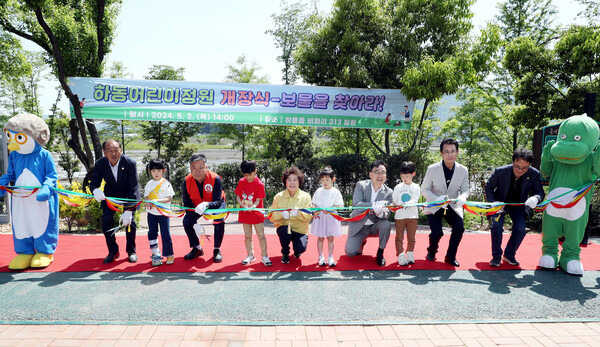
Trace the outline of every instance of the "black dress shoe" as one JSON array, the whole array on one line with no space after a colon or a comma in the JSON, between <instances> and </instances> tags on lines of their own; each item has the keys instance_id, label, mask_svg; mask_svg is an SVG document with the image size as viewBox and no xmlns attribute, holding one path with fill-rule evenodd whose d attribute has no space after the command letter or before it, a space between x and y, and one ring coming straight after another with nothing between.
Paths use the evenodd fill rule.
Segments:
<instances>
[{"instance_id":1,"label":"black dress shoe","mask_svg":"<svg viewBox=\"0 0 600 347\"><path fill-rule=\"evenodd\" d=\"M104 264L108 264L113 262L113 261L119 257L120 253L118 252L115 254L113 254L109 253L105 258L103 261Z\"/></svg>"},{"instance_id":2,"label":"black dress shoe","mask_svg":"<svg viewBox=\"0 0 600 347\"><path fill-rule=\"evenodd\" d=\"M222 262L223 258L221 253L220 250L221 249L214 249L213 254L213 260L215 263L219 263Z\"/></svg>"},{"instance_id":3,"label":"black dress shoe","mask_svg":"<svg viewBox=\"0 0 600 347\"><path fill-rule=\"evenodd\" d=\"M191 260L203 255L204 253L204 251L195 247L189 252L189 253L184 256L184 259L187 260Z\"/></svg>"},{"instance_id":4,"label":"black dress shoe","mask_svg":"<svg viewBox=\"0 0 600 347\"><path fill-rule=\"evenodd\" d=\"M283 254L281 258L281 262L284 264L288 264L290 260L289 259L289 255L285 254Z\"/></svg>"},{"instance_id":5,"label":"black dress shoe","mask_svg":"<svg viewBox=\"0 0 600 347\"><path fill-rule=\"evenodd\" d=\"M295 253L293 254L295 258L299 259L301 255L300 253L293 252Z\"/></svg>"},{"instance_id":6,"label":"black dress shoe","mask_svg":"<svg viewBox=\"0 0 600 347\"><path fill-rule=\"evenodd\" d=\"M386 262L386 261L383 256L383 252L384 250L380 248L377 253L376 261L379 266L385 266Z\"/></svg>"},{"instance_id":7,"label":"black dress shoe","mask_svg":"<svg viewBox=\"0 0 600 347\"><path fill-rule=\"evenodd\" d=\"M451 259L447 257L446 256L444 262L453 266L458 267L460 266L459 262L455 259Z\"/></svg>"},{"instance_id":8,"label":"black dress shoe","mask_svg":"<svg viewBox=\"0 0 600 347\"><path fill-rule=\"evenodd\" d=\"M435 261L436 259L435 254L433 253L428 253L426 257L426 260L431 261Z\"/></svg>"}]
</instances>

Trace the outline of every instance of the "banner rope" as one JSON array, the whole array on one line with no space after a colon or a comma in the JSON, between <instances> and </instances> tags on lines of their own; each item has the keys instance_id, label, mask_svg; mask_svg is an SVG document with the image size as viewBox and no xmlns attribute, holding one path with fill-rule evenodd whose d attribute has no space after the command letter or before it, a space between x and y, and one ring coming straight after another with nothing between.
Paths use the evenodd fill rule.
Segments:
<instances>
[{"instance_id":1,"label":"banner rope","mask_svg":"<svg viewBox=\"0 0 600 347\"><path fill-rule=\"evenodd\" d=\"M145 200L130 199L124 198L106 197L106 203L109 208L117 212L134 211L142 204L148 207L155 207L161 215L171 218L182 217L186 211L194 211L195 207L188 207ZM600 179L597 180L538 203L534 210L538 212L544 211L550 204L557 208L569 208L577 204L593 187ZM350 222L357 221L365 217L374 208L368 207L351 207L304 208L298 210L313 215L320 213L326 213L332 215L336 220ZM254 212L259 213L270 220L275 212L289 211L293 208L281 208L277 209L263 208L224 208L206 210L203 216L206 220L214 224L221 223L233 212ZM506 206L522 206L526 203L479 202L467 201L463 206L466 211L479 216L489 216L501 213ZM62 201L71 206L86 206L94 199L93 195L52 187ZM447 204L458 201L456 198L437 201L397 205L382 206L393 212L403 208L415 207L422 208L434 208L438 207L447 208ZM5 190L14 197L21 198L30 197L43 187L39 186L0 186L0 190ZM573 192L577 192L570 201L564 204L560 204L553 201ZM343 217L339 212L351 212L355 210L364 210L353 217ZM123 226L118 226L115 231Z\"/></svg>"}]
</instances>

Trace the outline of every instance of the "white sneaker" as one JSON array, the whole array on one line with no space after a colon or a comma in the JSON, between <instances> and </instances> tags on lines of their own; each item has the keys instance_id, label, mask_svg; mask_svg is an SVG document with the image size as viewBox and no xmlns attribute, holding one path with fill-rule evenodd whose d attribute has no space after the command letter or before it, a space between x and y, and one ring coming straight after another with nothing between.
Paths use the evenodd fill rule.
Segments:
<instances>
[{"instance_id":1,"label":"white sneaker","mask_svg":"<svg viewBox=\"0 0 600 347\"><path fill-rule=\"evenodd\" d=\"M415 264L414 256L414 252L406 252L406 253L408 264Z\"/></svg>"},{"instance_id":2,"label":"white sneaker","mask_svg":"<svg viewBox=\"0 0 600 347\"><path fill-rule=\"evenodd\" d=\"M253 255L248 255L242 262L243 265L247 265L253 262L254 262L255 258Z\"/></svg>"},{"instance_id":3,"label":"white sneaker","mask_svg":"<svg viewBox=\"0 0 600 347\"><path fill-rule=\"evenodd\" d=\"M406 255L404 253L400 253L397 260L399 265L408 265L408 260L407 262Z\"/></svg>"},{"instance_id":4,"label":"white sneaker","mask_svg":"<svg viewBox=\"0 0 600 347\"><path fill-rule=\"evenodd\" d=\"M262 263L266 266L272 266L272 263L268 256L263 256L262 259Z\"/></svg>"},{"instance_id":5,"label":"white sneaker","mask_svg":"<svg viewBox=\"0 0 600 347\"><path fill-rule=\"evenodd\" d=\"M318 259L318 265L321 266L325 266L326 264L325 259L323 255L320 255Z\"/></svg>"},{"instance_id":6,"label":"white sneaker","mask_svg":"<svg viewBox=\"0 0 600 347\"><path fill-rule=\"evenodd\" d=\"M333 256L330 255L328 258L328 266L333 267L337 266L336 265L335 261L334 260Z\"/></svg>"}]
</instances>

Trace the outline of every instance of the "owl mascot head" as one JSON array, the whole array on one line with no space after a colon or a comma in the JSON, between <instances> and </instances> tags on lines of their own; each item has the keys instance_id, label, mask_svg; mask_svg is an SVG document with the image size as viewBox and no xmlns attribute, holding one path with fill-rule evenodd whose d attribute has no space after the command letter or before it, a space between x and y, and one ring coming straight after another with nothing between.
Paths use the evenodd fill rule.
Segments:
<instances>
[{"instance_id":1,"label":"owl mascot head","mask_svg":"<svg viewBox=\"0 0 600 347\"><path fill-rule=\"evenodd\" d=\"M58 240L59 213L58 196L54 190L58 177L54 162L50 153L42 147L47 144L50 134L47 124L39 117L33 114L23 113L9 119L4 128L4 134L10 152L7 173L0 178L0 196L4 196L8 190L3 188L13 186L10 206L14 245L14 249L17 256L9 263L9 269L17 271L29 268L44 268L52 263ZM34 189L19 187L37 187Z\"/></svg>"}]
</instances>

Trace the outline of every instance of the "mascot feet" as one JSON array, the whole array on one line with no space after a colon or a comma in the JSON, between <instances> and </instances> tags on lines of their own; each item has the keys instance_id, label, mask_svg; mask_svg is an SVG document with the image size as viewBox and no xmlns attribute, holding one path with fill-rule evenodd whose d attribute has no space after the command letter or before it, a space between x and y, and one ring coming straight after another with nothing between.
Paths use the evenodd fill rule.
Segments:
<instances>
[{"instance_id":1,"label":"mascot feet","mask_svg":"<svg viewBox=\"0 0 600 347\"><path fill-rule=\"evenodd\" d=\"M565 272L568 274L578 276L583 276L584 271L583 266L581 262L577 260L570 260L567 264Z\"/></svg>"},{"instance_id":2,"label":"mascot feet","mask_svg":"<svg viewBox=\"0 0 600 347\"><path fill-rule=\"evenodd\" d=\"M53 255L51 254L36 253L31 261L31 268L35 268L39 269L40 268L44 268L50 265L53 261Z\"/></svg>"},{"instance_id":3,"label":"mascot feet","mask_svg":"<svg viewBox=\"0 0 600 347\"><path fill-rule=\"evenodd\" d=\"M19 271L24 270L30 267L32 259L35 256L32 254L20 254L13 258L9 265L9 269L15 271Z\"/></svg>"},{"instance_id":4,"label":"mascot feet","mask_svg":"<svg viewBox=\"0 0 600 347\"><path fill-rule=\"evenodd\" d=\"M550 269L555 270L556 268L556 263L553 257L549 255L542 255L542 256L539 261L539 267L546 269Z\"/></svg>"}]
</instances>

